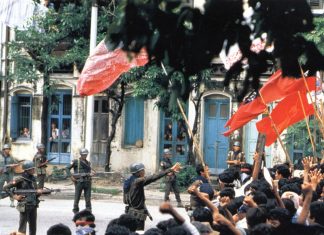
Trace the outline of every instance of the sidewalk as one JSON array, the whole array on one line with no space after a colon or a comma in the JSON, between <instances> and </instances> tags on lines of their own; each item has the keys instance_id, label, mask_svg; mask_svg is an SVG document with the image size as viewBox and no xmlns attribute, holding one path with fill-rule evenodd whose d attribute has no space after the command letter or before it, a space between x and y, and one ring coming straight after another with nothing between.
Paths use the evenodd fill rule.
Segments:
<instances>
[{"instance_id":1,"label":"sidewalk","mask_svg":"<svg viewBox=\"0 0 324 235\"><path fill-rule=\"evenodd\" d=\"M61 192L56 193L46 196L42 196L43 199L49 198L58 199L69 199L74 200L74 186L70 180L63 180L65 181L49 182L45 182L45 187L52 189L61 189ZM93 184L92 188L96 187L97 188L101 188L116 189L113 191L118 191L118 193L114 195L110 194L102 193L96 193L92 192L92 200L105 200L113 202L118 202L123 203L122 185L109 185L105 186ZM163 201L164 197L164 192L162 192L158 189L149 186L145 188L146 204L149 205L158 205ZM184 205L189 204L190 196L187 192L182 192L180 196ZM176 205L175 195L171 192L170 197L172 204Z\"/></svg>"}]
</instances>

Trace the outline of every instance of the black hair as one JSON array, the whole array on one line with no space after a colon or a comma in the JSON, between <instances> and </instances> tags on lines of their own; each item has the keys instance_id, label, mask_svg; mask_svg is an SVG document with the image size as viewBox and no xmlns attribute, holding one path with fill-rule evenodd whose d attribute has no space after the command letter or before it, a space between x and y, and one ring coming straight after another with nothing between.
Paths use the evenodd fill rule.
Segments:
<instances>
[{"instance_id":1,"label":"black hair","mask_svg":"<svg viewBox=\"0 0 324 235\"><path fill-rule=\"evenodd\" d=\"M93 222L95 221L95 217L92 213L92 212L86 209L85 209L81 211L76 213L73 218L73 222L77 222L75 221L82 219L80 218L84 218L85 221L89 222ZM88 226L93 228L97 226L93 223Z\"/></svg>"},{"instance_id":2,"label":"black hair","mask_svg":"<svg viewBox=\"0 0 324 235\"><path fill-rule=\"evenodd\" d=\"M163 233L163 231L157 228L151 228L149 229L144 232L144 235L162 235Z\"/></svg>"},{"instance_id":3,"label":"black hair","mask_svg":"<svg viewBox=\"0 0 324 235\"><path fill-rule=\"evenodd\" d=\"M168 230L163 234L165 235L190 235L190 233L181 226L175 226L177 227L173 227Z\"/></svg>"},{"instance_id":4,"label":"black hair","mask_svg":"<svg viewBox=\"0 0 324 235\"><path fill-rule=\"evenodd\" d=\"M53 225L47 230L47 235L72 235L72 233L69 227L61 223Z\"/></svg>"},{"instance_id":5,"label":"black hair","mask_svg":"<svg viewBox=\"0 0 324 235\"><path fill-rule=\"evenodd\" d=\"M282 227L283 227L292 222L291 221L290 215L288 210L284 208L275 208L271 210L270 211L268 214L268 218L271 219L275 220L279 220L281 228Z\"/></svg>"},{"instance_id":6,"label":"black hair","mask_svg":"<svg viewBox=\"0 0 324 235\"><path fill-rule=\"evenodd\" d=\"M195 222L196 221L203 222L207 222L212 223L213 220L211 211L208 209L204 207L198 207L196 208L195 208L192 214L192 216Z\"/></svg>"},{"instance_id":7,"label":"black hair","mask_svg":"<svg viewBox=\"0 0 324 235\"><path fill-rule=\"evenodd\" d=\"M285 192L289 191L294 192L299 195L302 193L301 188L301 186L295 183L289 183L284 185L280 188L279 192L281 196L284 192Z\"/></svg>"},{"instance_id":8,"label":"black hair","mask_svg":"<svg viewBox=\"0 0 324 235\"><path fill-rule=\"evenodd\" d=\"M196 171L197 175L201 175L201 172L204 172L204 166L202 164L198 164L196 167Z\"/></svg>"},{"instance_id":9,"label":"black hair","mask_svg":"<svg viewBox=\"0 0 324 235\"><path fill-rule=\"evenodd\" d=\"M250 235L269 235L273 234L274 231L273 230L272 226L269 225L264 223L260 223L262 224L259 224L253 227L250 232Z\"/></svg>"},{"instance_id":10,"label":"black hair","mask_svg":"<svg viewBox=\"0 0 324 235\"><path fill-rule=\"evenodd\" d=\"M115 225L117 224L110 226L108 226L105 232L105 235L129 235L130 233L129 229L123 226L119 225Z\"/></svg>"},{"instance_id":11,"label":"black hair","mask_svg":"<svg viewBox=\"0 0 324 235\"><path fill-rule=\"evenodd\" d=\"M131 232L135 232L137 228L137 224L138 225L136 217L130 214L124 214L120 215L120 216L118 220L118 224L122 226L124 226L130 230Z\"/></svg>"},{"instance_id":12,"label":"black hair","mask_svg":"<svg viewBox=\"0 0 324 235\"><path fill-rule=\"evenodd\" d=\"M164 232L165 232L169 229L173 227L179 226L178 225L178 224L172 217L171 219L160 221L156 226L156 227Z\"/></svg>"},{"instance_id":13,"label":"black hair","mask_svg":"<svg viewBox=\"0 0 324 235\"><path fill-rule=\"evenodd\" d=\"M281 175L284 178L289 178L291 174L291 173L288 166L285 164L280 164L282 165L278 165L276 168L277 173Z\"/></svg>"},{"instance_id":14,"label":"black hair","mask_svg":"<svg viewBox=\"0 0 324 235\"><path fill-rule=\"evenodd\" d=\"M282 200L283 204L284 204L286 209L288 210L290 219L296 214L297 209L295 207L294 203L291 199L285 198L283 199Z\"/></svg>"},{"instance_id":15,"label":"black hair","mask_svg":"<svg viewBox=\"0 0 324 235\"><path fill-rule=\"evenodd\" d=\"M316 201L317 202L312 202L310 206L310 218L314 218L316 223L320 224L320 225L324 226L324 202Z\"/></svg>"},{"instance_id":16,"label":"black hair","mask_svg":"<svg viewBox=\"0 0 324 235\"><path fill-rule=\"evenodd\" d=\"M235 178L233 173L229 171L225 171L219 175L219 180L225 184L232 184Z\"/></svg>"},{"instance_id":17,"label":"black hair","mask_svg":"<svg viewBox=\"0 0 324 235\"><path fill-rule=\"evenodd\" d=\"M255 226L259 224L264 223L266 222L267 216L265 210L261 208L251 208L247 210L246 217L247 223L250 229L251 229Z\"/></svg>"},{"instance_id":18,"label":"black hair","mask_svg":"<svg viewBox=\"0 0 324 235\"><path fill-rule=\"evenodd\" d=\"M235 192L233 188L229 187L225 187L224 189L220 191L219 196L222 197L226 197L226 196L230 198L230 199L234 199L235 197Z\"/></svg>"},{"instance_id":19,"label":"black hair","mask_svg":"<svg viewBox=\"0 0 324 235\"><path fill-rule=\"evenodd\" d=\"M257 191L253 193L253 201L258 205L263 204L267 204L267 197L265 193L258 191Z\"/></svg>"},{"instance_id":20,"label":"black hair","mask_svg":"<svg viewBox=\"0 0 324 235\"><path fill-rule=\"evenodd\" d=\"M241 197L237 197L230 201L230 202L227 206L227 208L231 213L233 215L237 213L238 207L239 209L242 204L243 204L244 196L239 196Z\"/></svg>"}]
</instances>

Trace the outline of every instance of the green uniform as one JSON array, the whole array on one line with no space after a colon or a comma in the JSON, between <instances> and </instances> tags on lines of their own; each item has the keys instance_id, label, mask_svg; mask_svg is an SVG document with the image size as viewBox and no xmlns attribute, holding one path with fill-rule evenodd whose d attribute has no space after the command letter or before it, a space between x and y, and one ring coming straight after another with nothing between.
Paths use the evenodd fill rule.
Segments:
<instances>
[{"instance_id":1,"label":"green uniform","mask_svg":"<svg viewBox=\"0 0 324 235\"><path fill-rule=\"evenodd\" d=\"M0 155L0 190L2 191L5 183L9 183L13 180L14 172L12 168L10 167L6 167L6 165L14 164L17 163L10 155L8 156L4 156L4 155L2 152ZM14 199L10 198L12 202L14 201L12 200Z\"/></svg>"},{"instance_id":2,"label":"green uniform","mask_svg":"<svg viewBox=\"0 0 324 235\"><path fill-rule=\"evenodd\" d=\"M45 163L47 159L46 155L38 153L36 153L33 160L35 164L37 177L37 186L39 189L43 189L46 177L46 169L47 165L45 165L41 166L41 164Z\"/></svg>"},{"instance_id":3,"label":"green uniform","mask_svg":"<svg viewBox=\"0 0 324 235\"><path fill-rule=\"evenodd\" d=\"M92 182L90 174L91 172L91 167L90 163L86 160L82 160L81 158L73 160L66 168L67 170L67 175L71 175L70 171L73 167L74 174L73 175L76 180L75 185L75 195L74 199L73 212L75 213L79 212L79 203L82 192L83 191L84 191L84 195L86 207L86 209L90 211L92 210L91 203L91 182Z\"/></svg>"},{"instance_id":4,"label":"green uniform","mask_svg":"<svg viewBox=\"0 0 324 235\"><path fill-rule=\"evenodd\" d=\"M19 227L18 230L20 232L26 234L26 230L27 222L29 225L29 235L36 235L37 219L37 210L39 202L38 197L36 193L30 193L25 196L22 200L17 203L17 209L20 213ZM13 181L5 186L4 190L10 193L11 197L14 194L8 189L14 188L18 190L27 190L31 189L34 190L37 188L36 179L33 175L30 175L25 172L21 176L17 178Z\"/></svg>"}]
</instances>

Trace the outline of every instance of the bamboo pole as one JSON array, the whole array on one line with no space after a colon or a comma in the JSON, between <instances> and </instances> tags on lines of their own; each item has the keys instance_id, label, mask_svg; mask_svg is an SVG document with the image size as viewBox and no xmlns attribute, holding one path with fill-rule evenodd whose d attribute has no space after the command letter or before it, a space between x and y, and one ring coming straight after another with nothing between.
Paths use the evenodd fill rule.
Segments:
<instances>
[{"instance_id":1,"label":"bamboo pole","mask_svg":"<svg viewBox=\"0 0 324 235\"><path fill-rule=\"evenodd\" d=\"M305 110L303 103L301 98L300 91L298 91L299 101L300 101L303 112L305 119L305 123L306 121L307 128L311 143L313 151L314 156L316 155L316 151L315 146L313 141L313 137L312 137L308 121Z\"/></svg>"},{"instance_id":2,"label":"bamboo pole","mask_svg":"<svg viewBox=\"0 0 324 235\"><path fill-rule=\"evenodd\" d=\"M285 153L286 157L286 160L290 163L288 164L292 164L292 162L288 153L288 152L285 147L281 139L280 135L276 126L269 111L268 112L268 108L266 108L266 114L267 114L271 121L272 127L276 134L280 144ZM264 105L267 107L266 103L265 102L261 93L259 93L259 94Z\"/></svg>"}]
</instances>

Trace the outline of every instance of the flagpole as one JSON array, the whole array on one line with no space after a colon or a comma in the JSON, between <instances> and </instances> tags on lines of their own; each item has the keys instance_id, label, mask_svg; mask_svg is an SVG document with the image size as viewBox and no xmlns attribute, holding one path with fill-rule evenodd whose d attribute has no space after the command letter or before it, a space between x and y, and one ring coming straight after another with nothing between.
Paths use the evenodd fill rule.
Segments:
<instances>
[{"instance_id":1,"label":"flagpole","mask_svg":"<svg viewBox=\"0 0 324 235\"><path fill-rule=\"evenodd\" d=\"M300 101L303 112L305 119L305 123L306 121L307 128L311 143L313 151L314 157L316 153L316 151L313 139L311 133L309 125L306 114L304 106L301 98L300 91L298 91L299 101Z\"/></svg>"},{"instance_id":2,"label":"flagpole","mask_svg":"<svg viewBox=\"0 0 324 235\"><path fill-rule=\"evenodd\" d=\"M196 139L192 131L188 120L181 103L179 99L177 97L177 104L179 108L183 118L184 119L187 126L187 128L189 136L193 141L194 149L195 147L199 160L205 169L205 167L206 165L203 159L203 157L200 149ZM165 75L169 75L168 74L166 70L165 67L161 61L161 66Z\"/></svg>"},{"instance_id":3,"label":"flagpole","mask_svg":"<svg viewBox=\"0 0 324 235\"><path fill-rule=\"evenodd\" d=\"M276 126L269 111L268 112L268 108L266 108L266 113L271 121L271 125L276 134L280 144L285 153L286 157L286 160L290 163L288 164L292 164L292 162L288 153L281 139L280 135ZM267 107L266 103L265 102L261 93L259 91L259 94L264 105Z\"/></svg>"},{"instance_id":4,"label":"flagpole","mask_svg":"<svg viewBox=\"0 0 324 235\"><path fill-rule=\"evenodd\" d=\"M324 139L324 126L322 118L320 117L318 113L316 108L316 104L314 103L311 95L310 96L310 97L312 104L314 108L315 117L317 118L321 125L320 129L323 136ZM303 70L300 64L299 65L301 72L304 83L308 93L311 94L309 89L308 85L305 78ZM315 91L316 93L316 88Z\"/></svg>"}]
</instances>

